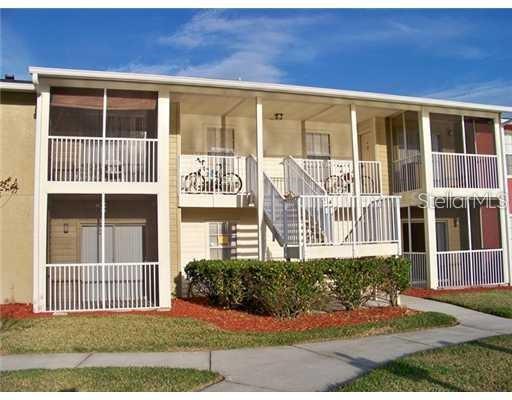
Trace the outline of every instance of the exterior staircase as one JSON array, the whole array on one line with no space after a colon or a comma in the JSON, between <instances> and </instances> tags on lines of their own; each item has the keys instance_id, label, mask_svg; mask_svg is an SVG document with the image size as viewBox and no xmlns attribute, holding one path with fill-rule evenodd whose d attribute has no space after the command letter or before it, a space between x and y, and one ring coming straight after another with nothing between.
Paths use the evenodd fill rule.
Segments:
<instances>
[{"instance_id":1,"label":"exterior staircase","mask_svg":"<svg viewBox=\"0 0 512 400\"><path fill-rule=\"evenodd\" d=\"M374 255L389 255L401 253L399 198L395 196L354 196L350 194L330 195L304 169L292 156L283 160L286 192L282 193L268 175L264 173L264 194L263 205L265 222L284 252L284 259L304 259L337 257L346 258ZM251 157L252 163L256 163L255 159Z\"/></svg>"}]
</instances>

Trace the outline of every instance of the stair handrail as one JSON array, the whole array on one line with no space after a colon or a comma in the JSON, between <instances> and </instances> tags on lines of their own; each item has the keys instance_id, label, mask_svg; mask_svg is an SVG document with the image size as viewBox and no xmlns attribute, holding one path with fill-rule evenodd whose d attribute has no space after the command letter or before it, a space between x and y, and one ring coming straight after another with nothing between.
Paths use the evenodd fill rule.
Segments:
<instances>
[{"instance_id":1,"label":"stair handrail","mask_svg":"<svg viewBox=\"0 0 512 400\"><path fill-rule=\"evenodd\" d=\"M285 174L285 178L288 189L296 196L305 195L323 195L327 196L327 192L297 161L293 156L289 156L284 159ZM301 182L300 187L297 182Z\"/></svg>"}]
</instances>

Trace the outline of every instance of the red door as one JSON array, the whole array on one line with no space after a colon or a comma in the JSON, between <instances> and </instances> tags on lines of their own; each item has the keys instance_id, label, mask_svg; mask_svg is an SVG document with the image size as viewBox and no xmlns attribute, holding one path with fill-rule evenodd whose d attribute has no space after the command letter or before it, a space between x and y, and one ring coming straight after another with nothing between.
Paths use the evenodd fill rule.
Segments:
<instances>
[{"instance_id":1,"label":"red door","mask_svg":"<svg viewBox=\"0 0 512 400\"><path fill-rule=\"evenodd\" d=\"M475 119L475 142L476 154L495 155L494 135L492 123L488 120L481 120Z\"/></svg>"},{"instance_id":2,"label":"red door","mask_svg":"<svg viewBox=\"0 0 512 400\"><path fill-rule=\"evenodd\" d=\"M500 242L499 219L499 209L496 207L491 207L481 206L480 210L481 216L482 242L482 249L493 249L500 248Z\"/></svg>"}]
</instances>

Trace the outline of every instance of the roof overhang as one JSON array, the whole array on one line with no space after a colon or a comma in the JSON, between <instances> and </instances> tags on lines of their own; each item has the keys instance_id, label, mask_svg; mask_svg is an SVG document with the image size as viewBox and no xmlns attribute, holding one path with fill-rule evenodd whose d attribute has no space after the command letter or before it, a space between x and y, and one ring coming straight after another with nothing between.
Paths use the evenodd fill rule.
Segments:
<instances>
[{"instance_id":1,"label":"roof overhang","mask_svg":"<svg viewBox=\"0 0 512 400\"><path fill-rule=\"evenodd\" d=\"M0 81L0 90L3 91L8 91L29 92L34 92L35 88L34 84L26 82L12 82Z\"/></svg>"},{"instance_id":2,"label":"roof overhang","mask_svg":"<svg viewBox=\"0 0 512 400\"><path fill-rule=\"evenodd\" d=\"M73 79L96 80L175 85L216 88L277 93L330 97L366 101L380 101L389 103L410 104L422 106L445 107L502 113L512 113L512 107L445 100L417 97L395 95L314 87L268 83L190 77L106 71L80 70L39 67L29 67L29 71L35 78L35 84L40 77Z\"/></svg>"}]
</instances>

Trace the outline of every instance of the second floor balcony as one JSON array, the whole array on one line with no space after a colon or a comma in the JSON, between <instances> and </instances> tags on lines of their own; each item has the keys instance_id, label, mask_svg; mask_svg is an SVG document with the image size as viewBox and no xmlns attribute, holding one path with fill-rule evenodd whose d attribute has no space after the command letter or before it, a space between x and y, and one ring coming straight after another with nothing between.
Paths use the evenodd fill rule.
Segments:
<instances>
[{"instance_id":1,"label":"second floor balcony","mask_svg":"<svg viewBox=\"0 0 512 400\"><path fill-rule=\"evenodd\" d=\"M48 182L105 182L128 183L154 183L158 181L158 139L120 138L82 137L59 136L51 136L48 140Z\"/></svg>"}]
</instances>

